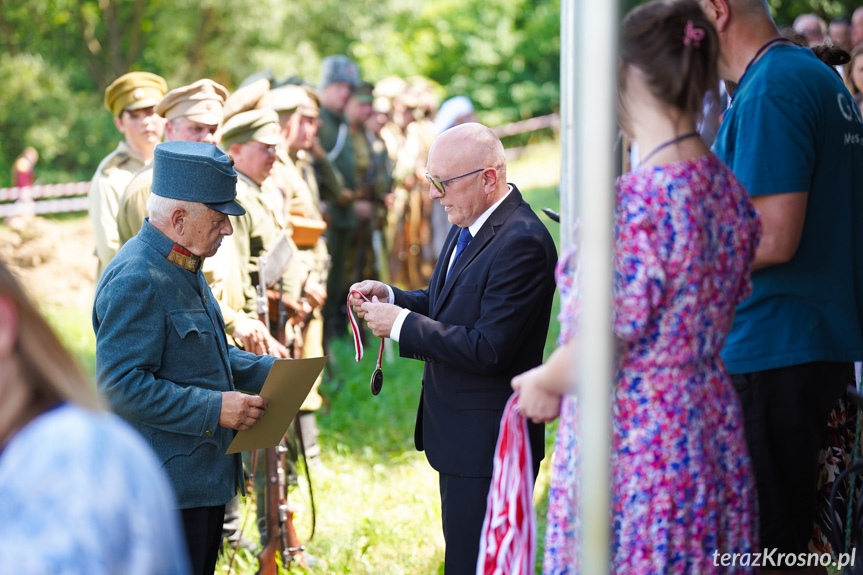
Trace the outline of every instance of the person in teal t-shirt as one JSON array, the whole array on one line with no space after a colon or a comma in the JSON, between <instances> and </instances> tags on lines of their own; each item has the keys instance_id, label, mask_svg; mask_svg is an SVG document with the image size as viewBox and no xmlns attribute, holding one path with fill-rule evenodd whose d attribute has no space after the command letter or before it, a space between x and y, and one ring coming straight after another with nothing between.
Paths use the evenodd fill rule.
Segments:
<instances>
[{"instance_id":1,"label":"person in teal t-shirt","mask_svg":"<svg viewBox=\"0 0 863 575\"><path fill-rule=\"evenodd\" d=\"M759 501L761 547L784 553L807 552L815 517L818 452L826 433L828 416L849 384L854 383L853 362L863 357L863 239L855 220L863 223L863 123L853 100L837 75L808 49L794 46L780 36L764 0L701 0L701 6L720 31L720 75L738 85L714 142L714 151L745 185L762 217L763 233L754 264L753 295L739 305L723 356L743 406L748 446L756 473Z\"/></svg>"}]
</instances>

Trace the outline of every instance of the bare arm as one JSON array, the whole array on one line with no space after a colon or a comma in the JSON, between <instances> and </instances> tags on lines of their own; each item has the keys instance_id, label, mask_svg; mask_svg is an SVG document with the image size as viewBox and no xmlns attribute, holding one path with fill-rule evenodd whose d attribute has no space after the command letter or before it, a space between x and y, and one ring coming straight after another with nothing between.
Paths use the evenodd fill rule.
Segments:
<instances>
[{"instance_id":1,"label":"bare arm","mask_svg":"<svg viewBox=\"0 0 863 575\"><path fill-rule=\"evenodd\" d=\"M571 375L573 371L573 360L578 349L578 340L574 338L556 349L545 363L513 378L511 384L513 389L519 392L519 410L526 417L537 423L553 421L559 416L561 398L566 393L574 390L573 381Z\"/></svg>"},{"instance_id":2,"label":"bare arm","mask_svg":"<svg viewBox=\"0 0 863 575\"><path fill-rule=\"evenodd\" d=\"M770 266L788 262L795 254L800 243L805 217L808 198L808 192L797 192L793 193L772 194L752 197L753 204L760 214L762 225L762 235L753 264L753 271Z\"/></svg>"}]
</instances>

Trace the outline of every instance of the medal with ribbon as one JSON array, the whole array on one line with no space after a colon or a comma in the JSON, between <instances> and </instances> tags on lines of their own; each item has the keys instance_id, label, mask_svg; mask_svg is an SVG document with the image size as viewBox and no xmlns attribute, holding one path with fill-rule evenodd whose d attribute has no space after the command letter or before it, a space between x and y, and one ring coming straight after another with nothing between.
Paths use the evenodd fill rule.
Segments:
<instances>
[{"instance_id":1,"label":"medal with ribbon","mask_svg":"<svg viewBox=\"0 0 863 575\"><path fill-rule=\"evenodd\" d=\"M357 290L351 290L348 295L347 305L347 309L352 330L355 347L355 359L358 364L362 360L364 351L361 336L360 338L359 326L354 316L350 303L350 298L351 294L356 294L367 302L371 302L364 294ZM385 345L385 338L381 338L376 367L370 381L370 389L372 394L377 396L381 391L383 383L382 361Z\"/></svg>"}]
</instances>

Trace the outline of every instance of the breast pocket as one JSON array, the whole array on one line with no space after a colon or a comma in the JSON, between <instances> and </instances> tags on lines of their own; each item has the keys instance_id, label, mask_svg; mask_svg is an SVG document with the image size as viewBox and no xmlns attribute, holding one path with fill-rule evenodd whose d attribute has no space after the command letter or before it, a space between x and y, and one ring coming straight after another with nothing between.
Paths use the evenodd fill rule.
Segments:
<instances>
[{"instance_id":1,"label":"breast pocket","mask_svg":"<svg viewBox=\"0 0 863 575\"><path fill-rule=\"evenodd\" d=\"M207 385L213 376L223 371L221 354L217 341L217 335L211 319L204 310L177 310L169 313L169 326L173 326L173 331L169 329L163 360L163 367L166 371L165 377L178 383L194 383L203 387L218 387L218 385Z\"/></svg>"}]
</instances>

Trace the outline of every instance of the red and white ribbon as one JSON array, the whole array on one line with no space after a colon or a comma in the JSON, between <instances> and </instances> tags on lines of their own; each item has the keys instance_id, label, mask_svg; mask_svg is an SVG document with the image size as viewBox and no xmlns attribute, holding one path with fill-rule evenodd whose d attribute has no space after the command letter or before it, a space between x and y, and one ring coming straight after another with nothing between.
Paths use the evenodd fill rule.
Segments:
<instances>
[{"instance_id":1,"label":"red and white ribbon","mask_svg":"<svg viewBox=\"0 0 863 575\"><path fill-rule=\"evenodd\" d=\"M350 297L353 293L357 295L367 302L371 301L361 292L357 290L351 290L348 295L347 300L347 308L353 336L355 348L355 361L359 362L363 359L364 351L362 341L359 330L359 326L356 319L353 314L352 306L350 304ZM382 370L382 361L385 344L385 338L381 338L381 341L376 368Z\"/></svg>"},{"instance_id":2,"label":"red and white ribbon","mask_svg":"<svg viewBox=\"0 0 863 575\"><path fill-rule=\"evenodd\" d=\"M519 414L517 406L518 393L514 393L506 405L502 419L494 457L493 473L482 530L476 574L481 575L526 575L535 573L536 523L533 502L533 466L526 419Z\"/></svg>"}]
</instances>

